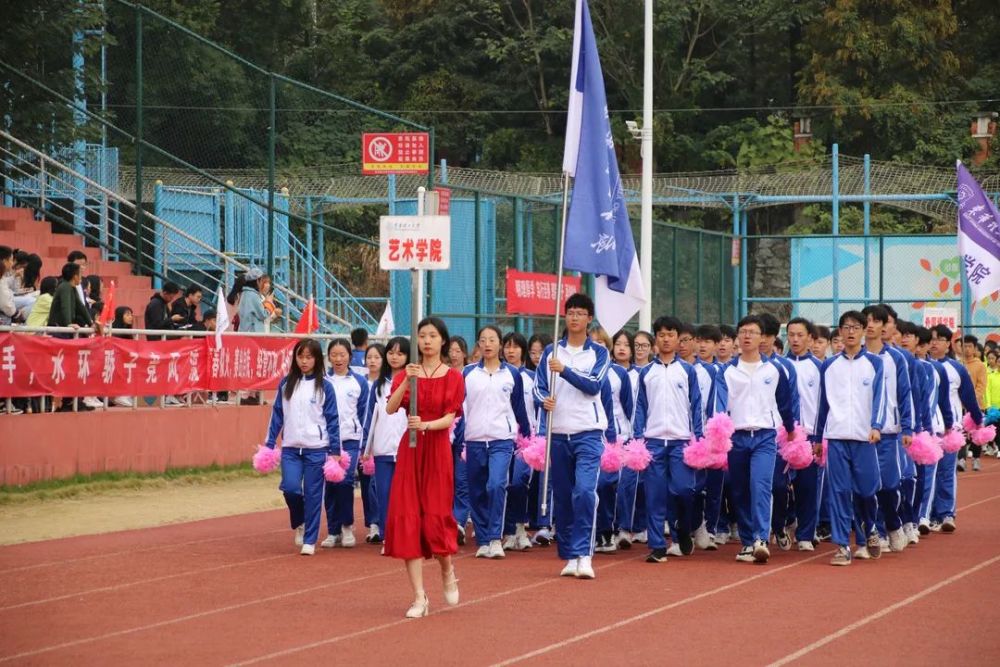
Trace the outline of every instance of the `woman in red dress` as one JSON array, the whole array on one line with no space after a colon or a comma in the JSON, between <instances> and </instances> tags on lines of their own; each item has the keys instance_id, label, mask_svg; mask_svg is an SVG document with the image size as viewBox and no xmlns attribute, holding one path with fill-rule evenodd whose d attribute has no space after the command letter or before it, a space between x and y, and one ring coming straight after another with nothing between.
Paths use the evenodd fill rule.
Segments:
<instances>
[{"instance_id":1,"label":"woman in red dress","mask_svg":"<svg viewBox=\"0 0 1000 667\"><path fill-rule=\"evenodd\" d=\"M409 378L417 378L417 416L409 417L409 428L416 431L416 448L409 447L409 433L403 435L398 451L395 474L393 478L386 522L385 555L404 560L414 595L414 603L405 614L408 619L426 616L429 607L423 584L423 559L436 558L440 564L445 600L451 606L458 605L459 593L451 556L457 552L457 527L452 511L454 488L452 451L448 431L461 411L464 398L464 379L460 372L449 367L445 356L449 337L446 325L439 318L429 317L420 322L417 329L420 363L407 365L405 374L397 374L393 381L393 392L387 403L387 414L409 407Z\"/></svg>"}]
</instances>

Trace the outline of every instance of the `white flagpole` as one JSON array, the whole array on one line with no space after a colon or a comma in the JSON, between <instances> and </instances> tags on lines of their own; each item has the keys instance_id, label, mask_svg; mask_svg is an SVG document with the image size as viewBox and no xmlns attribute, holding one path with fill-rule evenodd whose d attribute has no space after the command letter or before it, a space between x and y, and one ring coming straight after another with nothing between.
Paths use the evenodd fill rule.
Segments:
<instances>
[{"instance_id":1,"label":"white flagpole","mask_svg":"<svg viewBox=\"0 0 1000 667\"><path fill-rule=\"evenodd\" d=\"M653 0L645 0L645 15L643 107L643 125L641 131L641 145L642 167L641 192L640 263L645 297L645 301L640 311L640 330L651 331L652 317L652 174L653 158Z\"/></svg>"},{"instance_id":2,"label":"white flagpole","mask_svg":"<svg viewBox=\"0 0 1000 667\"><path fill-rule=\"evenodd\" d=\"M552 356L557 353L560 336L560 316L562 304L565 242L565 231L568 213L568 205L570 174L564 171L564 178L562 202L562 211L559 244L556 299L553 332ZM553 414L551 411L547 416L545 459L542 484L541 514L545 517L548 513L548 493L550 470ZM555 384L558 376L554 371L550 371L549 392L550 397L554 397Z\"/></svg>"},{"instance_id":3,"label":"white flagpole","mask_svg":"<svg viewBox=\"0 0 1000 667\"><path fill-rule=\"evenodd\" d=\"M423 270L414 268L411 272L411 328L410 363L419 363L419 358L417 330L418 324L423 316ZM418 416L417 403L417 377L409 379L410 387L410 397L409 416ZM418 190L417 215L420 216L424 215L425 196L426 190L422 185ZM416 448L417 440L417 434L415 429L409 429L409 448Z\"/></svg>"}]
</instances>

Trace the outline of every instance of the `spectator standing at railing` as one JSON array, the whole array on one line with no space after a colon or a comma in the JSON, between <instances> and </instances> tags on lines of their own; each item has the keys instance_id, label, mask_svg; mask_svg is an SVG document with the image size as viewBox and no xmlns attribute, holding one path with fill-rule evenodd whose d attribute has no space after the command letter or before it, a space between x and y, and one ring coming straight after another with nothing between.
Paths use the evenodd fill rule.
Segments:
<instances>
[{"instance_id":1,"label":"spectator standing at railing","mask_svg":"<svg viewBox=\"0 0 1000 667\"><path fill-rule=\"evenodd\" d=\"M144 319L145 328L155 330L174 330L174 324L183 318L179 315L171 315L170 305L180 296L180 288L175 282L165 282L159 291L152 296L145 310ZM158 340L164 340L165 336L150 335L146 338L151 341Z\"/></svg>"},{"instance_id":2,"label":"spectator standing at railing","mask_svg":"<svg viewBox=\"0 0 1000 667\"><path fill-rule=\"evenodd\" d=\"M85 276L88 266L88 259L85 253L79 250L74 250L67 254L67 263L72 263L78 265L81 270L81 276ZM76 289L81 302L86 306L87 303L82 281L81 282Z\"/></svg>"},{"instance_id":3,"label":"spectator standing at railing","mask_svg":"<svg viewBox=\"0 0 1000 667\"><path fill-rule=\"evenodd\" d=\"M68 263L63 268L61 273L62 281L56 288L51 306L48 322L48 326L57 327L84 328L93 327L99 332L101 326L93 321L88 310L79 296L78 290L82 281L81 268L78 264ZM73 398L64 398L61 407L56 411L73 411ZM54 333L52 337L69 339L74 335L67 333ZM84 411L95 409L82 401L79 406L79 410Z\"/></svg>"},{"instance_id":4,"label":"spectator standing at railing","mask_svg":"<svg viewBox=\"0 0 1000 667\"><path fill-rule=\"evenodd\" d=\"M49 318L54 294L59 280L53 276L49 276L41 279L40 286L39 295L32 306L26 320L26 326L31 327L43 327L47 325Z\"/></svg>"},{"instance_id":5,"label":"spectator standing at railing","mask_svg":"<svg viewBox=\"0 0 1000 667\"><path fill-rule=\"evenodd\" d=\"M193 284L185 289L184 296L173 301L171 305L171 311L174 327L180 330L190 330L197 329L201 323L200 304L204 293L200 286ZM178 320L176 316L181 316Z\"/></svg>"},{"instance_id":6,"label":"spectator standing at railing","mask_svg":"<svg viewBox=\"0 0 1000 667\"><path fill-rule=\"evenodd\" d=\"M272 289L272 281L270 276L265 274L259 281L259 289L261 296L263 306L269 317L265 322L265 333L270 333L271 324L279 319L282 314L282 310L278 305L275 299Z\"/></svg>"},{"instance_id":7,"label":"spectator standing at railing","mask_svg":"<svg viewBox=\"0 0 1000 667\"><path fill-rule=\"evenodd\" d=\"M134 314L132 309L127 306L120 306L115 309L114 316L111 327L112 335L117 338L128 339L135 339L135 334L126 333L134 327ZM130 408L134 406L134 398L129 396L119 396L111 398L111 403L116 406Z\"/></svg>"},{"instance_id":8,"label":"spectator standing at railing","mask_svg":"<svg viewBox=\"0 0 1000 667\"><path fill-rule=\"evenodd\" d=\"M249 269L244 277L243 286L240 293L238 313L239 321L239 330L243 332L264 333L266 329L266 324L270 319L270 315L264 307L261 292L262 283L265 277L260 269L254 267Z\"/></svg>"},{"instance_id":9,"label":"spectator standing at railing","mask_svg":"<svg viewBox=\"0 0 1000 667\"><path fill-rule=\"evenodd\" d=\"M102 291L103 284L99 275L92 274L86 276L83 281L84 291L86 298L85 302L92 319L97 320L103 308Z\"/></svg>"}]
</instances>

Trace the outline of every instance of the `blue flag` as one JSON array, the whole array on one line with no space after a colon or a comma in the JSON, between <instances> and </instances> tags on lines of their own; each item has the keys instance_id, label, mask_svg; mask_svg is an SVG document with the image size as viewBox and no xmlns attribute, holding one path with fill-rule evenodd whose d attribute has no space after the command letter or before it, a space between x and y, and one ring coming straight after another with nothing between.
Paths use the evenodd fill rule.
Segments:
<instances>
[{"instance_id":1,"label":"blue flag","mask_svg":"<svg viewBox=\"0 0 1000 667\"><path fill-rule=\"evenodd\" d=\"M586 0L577 0L569 106L563 168L574 180L571 203L566 225L564 264L566 268L595 275L595 299L596 315L602 326L611 333L620 329L636 314L646 299L611 133L604 83L595 37Z\"/></svg>"},{"instance_id":2,"label":"blue flag","mask_svg":"<svg viewBox=\"0 0 1000 667\"><path fill-rule=\"evenodd\" d=\"M1000 288L1000 214L976 180L959 160L957 164L958 244L964 266L972 300L976 301L988 297Z\"/></svg>"}]
</instances>

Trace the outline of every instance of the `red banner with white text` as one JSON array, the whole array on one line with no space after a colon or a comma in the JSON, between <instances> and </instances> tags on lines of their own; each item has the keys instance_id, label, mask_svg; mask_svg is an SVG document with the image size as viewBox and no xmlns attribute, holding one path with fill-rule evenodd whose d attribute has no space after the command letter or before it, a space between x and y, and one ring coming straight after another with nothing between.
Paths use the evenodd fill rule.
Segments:
<instances>
[{"instance_id":1,"label":"red banner with white text","mask_svg":"<svg viewBox=\"0 0 1000 667\"><path fill-rule=\"evenodd\" d=\"M556 274L530 273L508 268L506 274L506 293L507 299L506 310L507 314L521 314L554 315L557 286L557 278ZM565 313L565 299L581 290L581 277L563 276L563 302L560 306L560 312Z\"/></svg>"},{"instance_id":2,"label":"red banner with white text","mask_svg":"<svg viewBox=\"0 0 1000 667\"><path fill-rule=\"evenodd\" d=\"M273 390L289 369L290 355L296 339L232 336L222 336L222 348L216 349L214 337L178 340L150 341L104 337L61 339L44 336L0 333L0 397L22 397L48 395L60 397L177 395L195 391Z\"/></svg>"}]
</instances>

